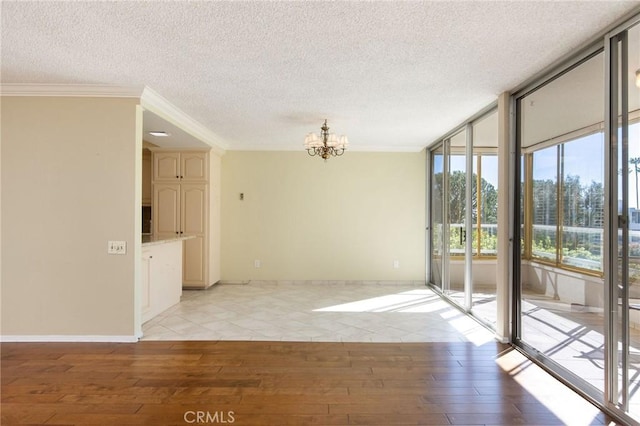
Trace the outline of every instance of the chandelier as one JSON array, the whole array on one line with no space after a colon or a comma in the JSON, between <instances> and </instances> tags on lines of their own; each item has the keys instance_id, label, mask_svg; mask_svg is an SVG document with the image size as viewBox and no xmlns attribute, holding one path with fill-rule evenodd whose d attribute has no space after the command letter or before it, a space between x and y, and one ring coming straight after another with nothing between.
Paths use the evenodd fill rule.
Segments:
<instances>
[{"instance_id":1,"label":"chandelier","mask_svg":"<svg viewBox=\"0 0 640 426\"><path fill-rule=\"evenodd\" d=\"M304 140L304 146L310 156L320 156L326 161L331 156L341 156L348 146L348 139L344 134L338 138L334 133L329 133L329 128L327 125L327 120L325 119L320 135L313 133L307 134Z\"/></svg>"}]
</instances>

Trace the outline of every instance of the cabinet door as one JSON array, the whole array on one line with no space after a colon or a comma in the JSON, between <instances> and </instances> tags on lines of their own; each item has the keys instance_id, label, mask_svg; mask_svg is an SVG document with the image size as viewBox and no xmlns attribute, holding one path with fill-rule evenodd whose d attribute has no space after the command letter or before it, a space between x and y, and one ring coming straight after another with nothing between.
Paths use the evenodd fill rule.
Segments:
<instances>
[{"instance_id":1,"label":"cabinet door","mask_svg":"<svg viewBox=\"0 0 640 426\"><path fill-rule=\"evenodd\" d=\"M155 237L166 237L179 235L180 229L180 184L154 184L153 223Z\"/></svg>"},{"instance_id":2,"label":"cabinet door","mask_svg":"<svg viewBox=\"0 0 640 426\"><path fill-rule=\"evenodd\" d=\"M183 286L186 287L202 288L207 285L206 262L206 253L205 240L204 236L196 236L196 238L189 239L184 241L183 250Z\"/></svg>"},{"instance_id":3,"label":"cabinet door","mask_svg":"<svg viewBox=\"0 0 640 426\"><path fill-rule=\"evenodd\" d=\"M181 224L180 228L184 235L200 235L206 232L208 209L208 196L207 185L203 184L180 184L180 197L181 207L180 211L181 219Z\"/></svg>"},{"instance_id":4,"label":"cabinet door","mask_svg":"<svg viewBox=\"0 0 640 426\"><path fill-rule=\"evenodd\" d=\"M153 177L154 181L170 181L177 182L180 178L180 153L176 152L155 152L153 158L154 158L153 165Z\"/></svg>"},{"instance_id":5,"label":"cabinet door","mask_svg":"<svg viewBox=\"0 0 640 426\"><path fill-rule=\"evenodd\" d=\"M206 182L208 179L208 163L207 165L208 158L206 152L181 152L180 156L180 175L182 181L195 181Z\"/></svg>"},{"instance_id":6,"label":"cabinet door","mask_svg":"<svg viewBox=\"0 0 640 426\"><path fill-rule=\"evenodd\" d=\"M205 244L207 232L208 204L208 186L205 184L187 184L183 183L181 186L181 228L184 235L195 236L195 239L185 240L184 244L183 265L183 285L186 287L205 287L207 279L207 248Z\"/></svg>"}]
</instances>

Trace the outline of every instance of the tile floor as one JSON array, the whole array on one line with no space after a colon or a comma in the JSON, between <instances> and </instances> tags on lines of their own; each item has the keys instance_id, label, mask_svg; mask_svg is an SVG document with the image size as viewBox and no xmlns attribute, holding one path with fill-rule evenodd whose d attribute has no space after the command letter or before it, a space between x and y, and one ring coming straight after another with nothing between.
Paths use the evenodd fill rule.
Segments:
<instances>
[{"instance_id":1,"label":"tile floor","mask_svg":"<svg viewBox=\"0 0 640 426\"><path fill-rule=\"evenodd\" d=\"M484 327L458 310L420 283L360 282L293 282L253 281L247 284L220 284L205 290L184 291L181 302L143 325L143 340L232 340L346 342L450 342L471 341L480 345L494 339L494 335Z\"/></svg>"}]
</instances>

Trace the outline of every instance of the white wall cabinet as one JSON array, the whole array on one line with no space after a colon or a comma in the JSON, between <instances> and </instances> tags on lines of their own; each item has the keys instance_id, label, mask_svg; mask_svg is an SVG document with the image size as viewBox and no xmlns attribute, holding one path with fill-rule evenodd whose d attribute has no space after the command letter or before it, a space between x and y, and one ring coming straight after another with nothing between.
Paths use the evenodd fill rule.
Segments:
<instances>
[{"instance_id":1,"label":"white wall cabinet","mask_svg":"<svg viewBox=\"0 0 640 426\"><path fill-rule=\"evenodd\" d=\"M209 255L209 183L202 180L202 176L208 176L208 161L206 152L154 152L153 211L153 233L155 240L180 236L193 236L194 238L184 241L183 266L183 288L205 288L210 285L208 273ZM156 166L165 168L157 171Z\"/></svg>"},{"instance_id":2,"label":"white wall cabinet","mask_svg":"<svg viewBox=\"0 0 640 426\"><path fill-rule=\"evenodd\" d=\"M188 151L184 152L172 151L154 152L154 160L153 167L154 171L153 178L154 182L208 182L208 161L206 152Z\"/></svg>"},{"instance_id":3,"label":"white wall cabinet","mask_svg":"<svg viewBox=\"0 0 640 426\"><path fill-rule=\"evenodd\" d=\"M183 286L188 287L205 287L207 283L207 264L206 260L208 255L206 242L207 238L208 198L208 191L207 184L168 184L160 183L154 185L154 238L159 239L171 238L178 236L192 236L196 238L184 241L183 278Z\"/></svg>"}]
</instances>

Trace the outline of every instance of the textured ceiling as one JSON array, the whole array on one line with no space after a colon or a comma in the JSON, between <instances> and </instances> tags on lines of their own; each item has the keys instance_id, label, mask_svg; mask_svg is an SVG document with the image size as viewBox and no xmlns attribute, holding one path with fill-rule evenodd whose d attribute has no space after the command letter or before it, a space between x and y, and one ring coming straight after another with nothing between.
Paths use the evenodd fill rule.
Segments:
<instances>
[{"instance_id":1,"label":"textured ceiling","mask_svg":"<svg viewBox=\"0 0 640 426\"><path fill-rule=\"evenodd\" d=\"M511 89L640 6L640 2L601 1L530 1L344 2L229 2L193 1L44 2L2 1L1 55L2 83L40 83L134 85L148 86L223 139L230 149L301 149L305 133L318 130L326 117L333 132L347 134L353 150L418 150L496 99L500 92Z\"/></svg>"}]
</instances>

